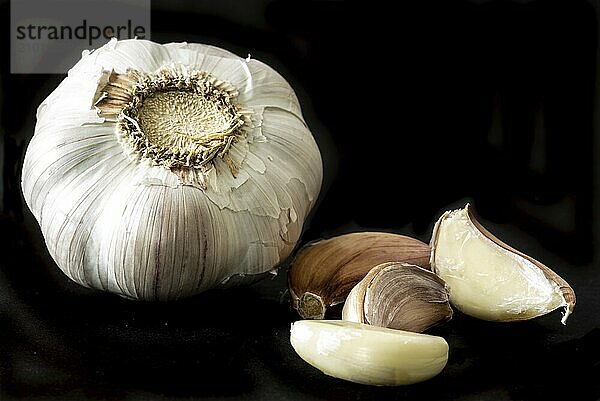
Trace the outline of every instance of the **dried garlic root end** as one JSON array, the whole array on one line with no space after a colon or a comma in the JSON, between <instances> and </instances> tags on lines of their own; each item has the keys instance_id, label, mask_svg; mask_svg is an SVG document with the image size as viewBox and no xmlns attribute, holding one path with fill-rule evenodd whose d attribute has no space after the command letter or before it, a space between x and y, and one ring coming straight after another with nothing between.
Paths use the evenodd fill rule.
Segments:
<instances>
[{"instance_id":1,"label":"dried garlic root end","mask_svg":"<svg viewBox=\"0 0 600 401\"><path fill-rule=\"evenodd\" d=\"M561 307L565 309L562 320L564 325L576 302L575 293L568 283L545 265L500 241L476 221L467 204L465 208L447 212L437 221L433 231L431 264L433 269L450 287L450 300L453 305L467 315L490 321L514 321L531 319L548 313Z\"/></svg>"},{"instance_id":2,"label":"dried garlic root end","mask_svg":"<svg viewBox=\"0 0 600 401\"><path fill-rule=\"evenodd\" d=\"M288 289L293 307L303 319L324 319L327 308L323 300L319 295L309 292L305 292L298 296L293 290L291 286L288 286Z\"/></svg>"},{"instance_id":3,"label":"dried garlic root end","mask_svg":"<svg viewBox=\"0 0 600 401\"><path fill-rule=\"evenodd\" d=\"M392 262L387 262L376 266L353 288L345 302L342 314L342 319L377 326L420 333L438 324L451 319L453 313L449 300L448 288L443 280L432 272L412 264Z\"/></svg>"},{"instance_id":4,"label":"dried garlic root end","mask_svg":"<svg viewBox=\"0 0 600 401\"><path fill-rule=\"evenodd\" d=\"M231 84L221 81L204 71L194 71L182 65L164 66L154 73L144 73L131 69L123 74L112 72L95 105L101 116L117 122L118 134L125 151L135 158L148 159L154 164L166 167L179 177L183 183L204 188L202 174L210 168L215 158L220 157L227 163L232 175L236 176L238 166L234 166L228 156L232 144L243 138L250 123L249 114L237 101L238 92Z\"/></svg>"},{"instance_id":5,"label":"dried garlic root end","mask_svg":"<svg viewBox=\"0 0 600 401\"><path fill-rule=\"evenodd\" d=\"M327 375L357 383L381 386L396 386L412 384L430 379L442 371L448 361L448 343L441 337L408 332L372 326L353 322L333 320L306 320L293 323L291 327L291 344L301 358Z\"/></svg>"},{"instance_id":6,"label":"dried garlic root end","mask_svg":"<svg viewBox=\"0 0 600 401\"><path fill-rule=\"evenodd\" d=\"M301 317L305 319L323 319L325 315L326 307L322 299L319 295L310 292L306 292L298 299L297 310Z\"/></svg>"}]
</instances>

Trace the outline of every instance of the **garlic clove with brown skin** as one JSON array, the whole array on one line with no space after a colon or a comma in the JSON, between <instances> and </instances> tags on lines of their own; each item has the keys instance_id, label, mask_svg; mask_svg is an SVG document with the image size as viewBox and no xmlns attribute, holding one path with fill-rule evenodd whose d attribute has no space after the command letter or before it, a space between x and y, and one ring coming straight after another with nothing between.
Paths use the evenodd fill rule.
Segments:
<instances>
[{"instance_id":1,"label":"garlic clove with brown skin","mask_svg":"<svg viewBox=\"0 0 600 401\"><path fill-rule=\"evenodd\" d=\"M514 321L530 319L546 314L559 308L564 308L562 323L565 324L568 317L573 310L576 300L575 293L568 283L544 264L502 242L488 231L476 220L468 204L464 208L444 213L437 222L433 230L431 263L433 271L446 281L450 288L450 300L453 306L468 315L485 320L494 321Z\"/></svg>"},{"instance_id":2,"label":"garlic clove with brown skin","mask_svg":"<svg viewBox=\"0 0 600 401\"><path fill-rule=\"evenodd\" d=\"M342 319L377 326L420 333L438 324L451 319L453 313L449 301L448 289L443 280L430 271L415 265L393 262L387 262L374 267L352 290L348 296L343 308Z\"/></svg>"},{"instance_id":3,"label":"garlic clove with brown skin","mask_svg":"<svg viewBox=\"0 0 600 401\"><path fill-rule=\"evenodd\" d=\"M398 234L379 232L358 232L338 236L309 244L299 251L292 262L288 275L288 284L293 306L304 319L323 319L328 310L332 316L339 316L341 309L337 310L333 306L341 306L354 286L365 277L371 268L381 263L393 261L410 263L429 268L430 246L416 239Z\"/></svg>"}]
</instances>

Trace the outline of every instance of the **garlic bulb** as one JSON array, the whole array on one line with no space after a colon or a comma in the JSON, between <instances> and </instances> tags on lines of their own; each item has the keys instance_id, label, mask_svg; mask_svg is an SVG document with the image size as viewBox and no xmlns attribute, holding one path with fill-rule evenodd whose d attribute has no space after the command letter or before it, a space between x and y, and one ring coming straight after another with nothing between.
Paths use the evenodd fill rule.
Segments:
<instances>
[{"instance_id":1,"label":"garlic bulb","mask_svg":"<svg viewBox=\"0 0 600 401\"><path fill-rule=\"evenodd\" d=\"M257 60L241 58L225 50L201 44L173 43L163 45L143 40L113 40L99 49L85 53L54 92L39 106L35 133L27 149L22 174L22 188L26 202L39 223L50 253L64 273L79 284L136 299L163 300L187 296L229 282L271 271L290 254L299 238L305 220L318 195L322 179L322 164L319 150L301 114L299 102L292 88L275 70Z\"/></svg>"}]
</instances>

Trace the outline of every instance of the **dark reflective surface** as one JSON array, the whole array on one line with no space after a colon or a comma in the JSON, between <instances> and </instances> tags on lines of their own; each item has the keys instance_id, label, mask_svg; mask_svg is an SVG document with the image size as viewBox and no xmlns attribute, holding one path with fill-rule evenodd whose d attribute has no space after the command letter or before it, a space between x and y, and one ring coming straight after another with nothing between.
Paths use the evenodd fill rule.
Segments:
<instances>
[{"instance_id":1,"label":"dark reflective surface","mask_svg":"<svg viewBox=\"0 0 600 401\"><path fill-rule=\"evenodd\" d=\"M285 293L285 271L250 287L210 293L168 304L137 303L78 287L63 276L48 255L35 220L24 205L18 185L21 160L35 123L35 108L64 77L9 75L7 59L1 64L2 200L0 219L0 399L72 400L120 399L137 400L243 399L254 400L395 400L600 400L600 268L594 246L598 229L597 137L594 133L597 35L597 11L586 1L450 1L400 2L395 9L374 3L253 0L249 2L153 2L152 38L158 42L183 41L210 43L261 59L279 69L297 91L307 120L323 152L326 173L323 195L303 238L303 242L348 231L374 229L399 232L428 241L433 223L442 210L472 201L484 224L502 239L551 266L573 285L579 301L566 327L561 325L559 312L528 322L500 324L479 321L457 314L452 321L431 331L446 338L451 348L447 369L431 381L405 388L372 388L329 378L297 358L289 343L289 324L296 319ZM3 2L2 15L8 18L9 3ZM8 55L8 35L1 41Z\"/></svg>"}]
</instances>

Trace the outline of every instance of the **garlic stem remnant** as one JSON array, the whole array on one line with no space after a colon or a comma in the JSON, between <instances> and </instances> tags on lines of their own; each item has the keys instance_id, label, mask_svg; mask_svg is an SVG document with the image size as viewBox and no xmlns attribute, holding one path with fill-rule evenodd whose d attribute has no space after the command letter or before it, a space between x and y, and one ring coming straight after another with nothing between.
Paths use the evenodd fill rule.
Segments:
<instances>
[{"instance_id":1,"label":"garlic stem remnant","mask_svg":"<svg viewBox=\"0 0 600 401\"><path fill-rule=\"evenodd\" d=\"M118 133L127 152L141 158L149 158L154 164L168 167L185 183L205 188L205 183L201 181L205 174L194 174L195 169L205 172L211 167L210 163L217 155L226 162L233 176L237 174L237 168L227 153L233 143L243 139L250 124L250 112L245 110L235 101L238 93L231 84L219 80L204 71L189 70L181 66L169 65L155 72L146 74L130 69L125 74L111 73L108 77L108 83L101 91L102 95L96 104L102 116L117 123Z\"/></svg>"},{"instance_id":2,"label":"garlic stem remnant","mask_svg":"<svg viewBox=\"0 0 600 401\"><path fill-rule=\"evenodd\" d=\"M430 246L416 239L401 235L381 232L358 232L339 236L309 244L299 251L292 263L288 275L288 284L294 307L304 319L324 319L327 310L333 306L343 304L351 289L375 266L381 263L393 261L410 263L429 268Z\"/></svg>"},{"instance_id":3,"label":"garlic stem remnant","mask_svg":"<svg viewBox=\"0 0 600 401\"><path fill-rule=\"evenodd\" d=\"M305 220L317 198L322 180L322 164L319 150L303 118L298 100L291 86L272 68L252 58L247 59L213 46L189 43L157 44L148 40L113 40L95 51L85 53L69 74L38 108L36 130L26 152L22 174L22 187L25 200L39 224L50 253L63 273L81 285L112 292L127 298L149 300L167 300L193 295L211 288L251 282L274 269L292 252L299 238Z\"/></svg>"},{"instance_id":4,"label":"garlic stem remnant","mask_svg":"<svg viewBox=\"0 0 600 401\"><path fill-rule=\"evenodd\" d=\"M301 358L327 375L358 383L381 386L395 386L412 384L430 379L442 371L448 361L448 343L441 337L377 327L354 322L330 320L305 320L293 323L291 329L291 344Z\"/></svg>"},{"instance_id":5,"label":"garlic stem remnant","mask_svg":"<svg viewBox=\"0 0 600 401\"><path fill-rule=\"evenodd\" d=\"M492 321L511 321L531 319L548 313L561 307L565 308L561 322L565 323L575 304L575 293L568 283L550 269L538 261L516 250L497 239L475 220L467 203L465 208L444 213L437 222L433 230L431 263L433 270L450 286L450 300L453 305L464 313L482 319Z\"/></svg>"},{"instance_id":6,"label":"garlic stem remnant","mask_svg":"<svg viewBox=\"0 0 600 401\"><path fill-rule=\"evenodd\" d=\"M452 309L449 302L448 289L443 280L430 271L415 265L393 262L387 262L375 267L352 289L345 302L341 319L377 326L420 333L440 323L452 319Z\"/></svg>"}]
</instances>

